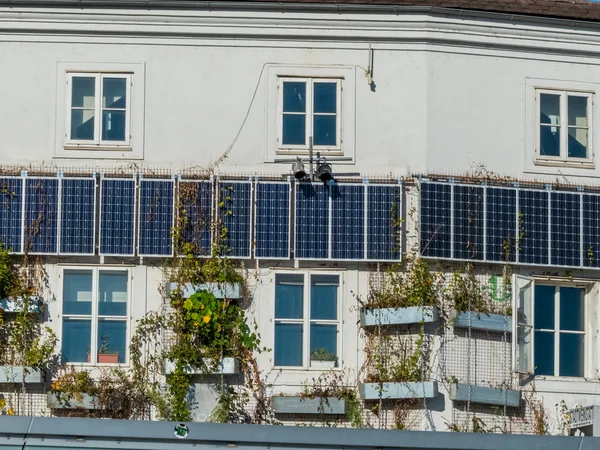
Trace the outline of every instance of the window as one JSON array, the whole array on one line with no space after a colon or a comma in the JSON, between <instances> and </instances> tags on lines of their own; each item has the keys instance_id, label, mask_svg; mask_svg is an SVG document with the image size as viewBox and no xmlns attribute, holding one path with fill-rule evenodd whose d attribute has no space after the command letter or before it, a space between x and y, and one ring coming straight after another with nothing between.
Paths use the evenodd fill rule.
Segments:
<instances>
[{"instance_id":1,"label":"window","mask_svg":"<svg viewBox=\"0 0 600 450\"><path fill-rule=\"evenodd\" d=\"M586 327L585 306L586 288L579 286L541 283L521 277L517 277L517 314L515 319L517 334L515 341L516 371L523 373L546 376L585 377L585 353Z\"/></svg>"},{"instance_id":2,"label":"window","mask_svg":"<svg viewBox=\"0 0 600 450\"><path fill-rule=\"evenodd\" d=\"M129 270L105 269L94 268L92 269L64 269L63 276L62 311L63 315L62 332L62 357L64 362L73 363L109 364L126 363L127 323L129 288Z\"/></svg>"},{"instance_id":3,"label":"window","mask_svg":"<svg viewBox=\"0 0 600 450\"><path fill-rule=\"evenodd\" d=\"M339 344L338 340L339 330L339 275L307 273L309 274L276 274L275 283L275 323L274 360L275 366L325 368L328 363L332 367L339 366Z\"/></svg>"},{"instance_id":4,"label":"window","mask_svg":"<svg viewBox=\"0 0 600 450\"><path fill-rule=\"evenodd\" d=\"M124 146L129 145L130 102L130 75L117 74L71 73L67 77L69 110L67 120L67 143L74 145Z\"/></svg>"},{"instance_id":5,"label":"window","mask_svg":"<svg viewBox=\"0 0 600 450\"><path fill-rule=\"evenodd\" d=\"M280 78L280 108L281 112L280 125L279 148L283 150L308 150L312 137L313 149L317 151L340 150L341 146L340 118L341 102L341 80L337 79L301 78Z\"/></svg>"},{"instance_id":6,"label":"window","mask_svg":"<svg viewBox=\"0 0 600 450\"><path fill-rule=\"evenodd\" d=\"M592 94L582 92L560 91L536 89L536 102L538 106L538 122L536 156L538 161L559 162L590 163L592 159L591 132Z\"/></svg>"}]
</instances>

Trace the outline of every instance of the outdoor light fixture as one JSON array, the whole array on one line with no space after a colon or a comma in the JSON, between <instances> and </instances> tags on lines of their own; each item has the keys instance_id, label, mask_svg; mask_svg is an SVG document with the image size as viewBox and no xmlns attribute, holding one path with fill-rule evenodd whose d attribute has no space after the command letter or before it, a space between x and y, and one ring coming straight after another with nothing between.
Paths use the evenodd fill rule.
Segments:
<instances>
[{"instance_id":1,"label":"outdoor light fixture","mask_svg":"<svg viewBox=\"0 0 600 450\"><path fill-rule=\"evenodd\" d=\"M317 167L315 174L316 177L324 183L328 183L329 181L333 179L333 175L331 165L325 162L321 162Z\"/></svg>"},{"instance_id":2,"label":"outdoor light fixture","mask_svg":"<svg viewBox=\"0 0 600 450\"><path fill-rule=\"evenodd\" d=\"M296 159L298 160L294 162L292 166L292 170L295 178L299 180L304 179L307 175L305 170L304 165L299 158Z\"/></svg>"}]
</instances>

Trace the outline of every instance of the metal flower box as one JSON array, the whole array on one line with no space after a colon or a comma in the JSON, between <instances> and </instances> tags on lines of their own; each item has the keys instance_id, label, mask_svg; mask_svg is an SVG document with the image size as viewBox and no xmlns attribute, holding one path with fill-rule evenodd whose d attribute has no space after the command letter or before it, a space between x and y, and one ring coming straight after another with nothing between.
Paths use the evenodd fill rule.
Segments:
<instances>
[{"instance_id":1,"label":"metal flower box","mask_svg":"<svg viewBox=\"0 0 600 450\"><path fill-rule=\"evenodd\" d=\"M438 386L436 381L426 381L422 382L396 382L374 383L364 383L360 385L360 389L361 397L365 400L378 400L420 398L435 398L438 394Z\"/></svg>"},{"instance_id":2,"label":"metal flower box","mask_svg":"<svg viewBox=\"0 0 600 450\"><path fill-rule=\"evenodd\" d=\"M0 298L0 307L4 312L11 313L16 313L21 312L23 305L23 300L21 296L17 297ZM41 307L40 309L42 299L38 296L33 296L29 298L29 312L36 313L41 313Z\"/></svg>"},{"instance_id":3,"label":"metal flower box","mask_svg":"<svg viewBox=\"0 0 600 450\"><path fill-rule=\"evenodd\" d=\"M21 366L0 366L0 384L27 383L41 383L42 379L41 372L37 369Z\"/></svg>"},{"instance_id":4,"label":"metal flower box","mask_svg":"<svg viewBox=\"0 0 600 450\"><path fill-rule=\"evenodd\" d=\"M469 385L465 384L450 384L450 399L454 401L469 401L469 396L471 402L474 403L503 406L505 404L510 407L519 407L521 402L521 392L514 390L489 387L479 386L471 386L469 391Z\"/></svg>"},{"instance_id":5,"label":"metal flower box","mask_svg":"<svg viewBox=\"0 0 600 450\"><path fill-rule=\"evenodd\" d=\"M221 299L225 298L234 300L241 298L241 287L239 283L225 283L210 282L206 283L197 284L189 283L185 283L182 287L183 298L190 298L194 293L205 290L213 294L216 298ZM176 282L167 283L167 294L178 289L180 285Z\"/></svg>"},{"instance_id":6,"label":"metal flower box","mask_svg":"<svg viewBox=\"0 0 600 450\"><path fill-rule=\"evenodd\" d=\"M214 365L214 360L207 358L202 359L207 367L208 371L204 368L185 367L185 373L191 375L236 375L240 373L239 362L237 359L231 357L227 357L222 359L214 370L210 370ZM175 369L175 362L171 360L165 360L164 365L165 374L168 375L172 373Z\"/></svg>"},{"instance_id":7,"label":"metal flower box","mask_svg":"<svg viewBox=\"0 0 600 450\"><path fill-rule=\"evenodd\" d=\"M436 322L439 318L438 313L438 308L435 306L426 306L418 307L394 308L386 308L365 310L361 314L361 324L365 327L396 325L403 325L419 323L423 322L428 323Z\"/></svg>"},{"instance_id":8,"label":"metal flower box","mask_svg":"<svg viewBox=\"0 0 600 450\"><path fill-rule=\"evenodd\" d=\"M96 398L94 395L84 393L82 394L73 395L57 392L47 392L47 404L50 409L86 409L91 410L98 409Z\"/></svg>"},{"instance_id":9,"label":"metal flower box","mask_svg":"<svg viewBox=\"0 0 600 450\"><path fill-rule=\"evenodd\" d=\"M271 399L274 412L278 414L315 414L344 415L346 412L346 405L345 400L332 397L322 398L316 398L312 399L295 396L275 396Z\"/></svg>"},{"instance_id":10,"label":"metal flower box","mask_svg":"<svg viewBox=\"0 0 600 450\"><path fill-rule=\"evenodd\" d=\"M452 311L451 317L454 321L454 328L467 328L478 329L501 333L505 331L508 333L512 333L512 316L507 316L500 314L493 314L473 312L462 312Z\"/></svg>"}]
</instances>

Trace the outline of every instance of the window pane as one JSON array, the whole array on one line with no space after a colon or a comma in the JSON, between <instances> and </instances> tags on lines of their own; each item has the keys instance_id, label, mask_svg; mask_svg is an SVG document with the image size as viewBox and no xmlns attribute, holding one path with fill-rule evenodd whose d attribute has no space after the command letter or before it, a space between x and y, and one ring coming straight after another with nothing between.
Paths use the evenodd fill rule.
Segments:
<instances>
[{"instance_id":1,"label":"window pane","mask_svg":"<svg viewBox=\"0 0 600 450\"><path fill-rule=\"evenodd\" d=\"M560 156L560 127L543 125L540 125L540 156Z\"/></svg>"},{"instance_id":2,"label":"window pane","mask_svg":"<svg viewBox=\"0 0 600 450\"><path fill-rule=\"evenodd\" d=\"M103 89L102 108L126 108L126 86L127 80L123 78L103 78Z\"/></svg>"},{"instance_id":3,"label":"window pane","mask_svg":"<svg viewBox=\"0 0 600 450\"><path fill-rule=\"evenodd\" d=\"M540 123L556 125L560 125L560 95L550 94L544 94L543 92L540 96Z\"/></svg>"},{"instance_id":4,"label":"window pane","mask_svg":"<svg viewBox=\"0 0 600 450\"><path fill-rule=\"evenodd\" d=\"M71 106L74 107L95 109L95 77L72 77L72 99Z\"/></svg>"},{"instance_id":5,"label":"window pane","mask_svg":"<svg viewBox=\"0 0 600 450\"><path fill-rule=\"evenodd\" d=\"M584 335L578 334L560 333L560 341L559 376L573 376L582 377L584 369Z\"/></svg>"},{"instance_id":6,"label":"window pane","mask_svg":"<svg viewBox=\"0 0 600 450\"><path fill-rule=\"evenodd\" d=\"M533 368L532 363L532 328L527 326L517 325L517 350L516 354L518 371L525 373L531 373Z\"/></svg>"},{"instance_id":7,"label":"window pane","mask_svg":"<svg viewBox=\"0 0 600 450\"><path fill-rule=\"evenodd\" d=\"M109 141L124 141L126 137L125 127L126 117L126 111L102 111L102 140Z\"/></svg>"},{"instance_id":8,"label":"window pane","mask_svg":"<svg viewBox=\"0 0 600 450\"><path fill-rule=\"evenodd\" d=\"M290 324L276 323L275 328L275 343L274 341L275 363L276 366L302 366L303 362L302 347L303 332L301 324Z\"/></svg>"},{"instance_id":9,"label":"window pane","mask_svg":"<svg viewBox=\"0 0 600 450\"><path fill-rule=\"evenodd\" d=\"M573 158L587 158L588 136L588 129L570 128L568 130L568 157Z\"/></svg>"},{"instance_id":10,"label":"window pane","mask_svg":"<svg viewBox=\"0 0 600 450\"><path fill-rule=\"evenodd\" d=\"M311 311L310 318L313 320L337 320L337 304L339 280L339 276L335 275L311 275Z\"/></svg>"},{"instance_id":11,"label":"window pane","mask_svg":"<svg viewBox=\"0 0 600 450\"><path fill-rule=\"evenodd\" d=\"M299 112L306 113L306 82L283 82L283 112Z\"/></svg>"},{"instance_id":12,"label":"window pane","mask_svg":"<svg viewBox=\"0 0 600 450\"><path fill-rule=\"evenodd\" d=\"M77 109L71 111L71 134L70 138L73 140L94 140L94 134L95 110L85 110Z\"/></svg>"},{"instance_id":13,"label":"window pane","mask_svg":"<svg viewBox=\"0 0 600 450\"><path fill-rule=\"evenodd\" d=\"M560 287L560 330L579 331L584 331L584 290L580 288L566 287Z\"/></svg>"},{"instance_id":14,"label":"window pane","mask_svg":"<svg viewBox=\"0 0 600 450\"><path fill-rule=\"evenodd\" d=\"M587 110L588 98L579 96L568 96L568 124L571 126L584 127L588 127L587 114Z\"/></svg>"},{"instance_id":15,"label":"window pane","mask_svg":"<svg viewBox=\"0 0 600 450\"><path fill-rule=\"evenodd\" d=\"M281 274L276 276L275 301L275 319L303 319L303 292L304 276L295 274Z\"/></svg>"},{"instance_id":16,"label":"window pane","mask_svg":"<svg viewBox=\"0 0 600 450\"><path fill-rule=\"evenodd\" d=\"M311 355L316 349L324 349L337 356L337 325L329 325L311 324L310 329L310 351Z\"/></svg>"},{"instance_id":17,"label":"window pane","mask_svg":"<svg viewBox=\"0 0 600 450\"><path fill-rule=\"evenodd\" d=\"M99 298L98 315L121 316L126 316L127 312L128 272L121 272L100 271L99 278Z\"/></svg>"},{"instance_id":18,"label":"window pane","mask_svg":"<svg viewBox=\"0 0 600 450\"><path fill-rule=\"evenodd\" d=\"M90 350L91 340L91 320L85 320L63 319L62 336L62 358L64 362L88 362L88 355Z\"/></svg>"},{"instance_id":19,"label":"window pane","mask_svg":"<svg viewBox=\"0 0 600 450\"><path fill-rule=\"evenodd\" d=\"M306 119L305 115L299 115L283 114L283 130L282 141L283 145L306 145Z\"/></svg>"},{"instance_id":20,"label":"window pane","mask_svg":"<svg viewBox=\"0 0 600 450\"><path fill-rule=\"evenodd\" d=\"M65 271L63 283L63 314L68 314L91 315L92 311L91 307L92 301L92 271Z\"/></svg>"},{"instance_id":21,"label":"window pane","mask_svg":"<svg viewBox=\"0 0 600 450\"><path fill-rule=\"evenodd\" d=\"M535 331L535 338L534 361L536 375L554 375L554 332L545 332Z\"/></svg>"},{"instance_id":22,"label":"window pane","mask_svg":"<svg viewBox=\"0 0 600 450\"><path fill-rule=\"evenodd\" d=\"M98 363L125 363L126 343L126 321L120 321L100 320L98 324Z\"/></svg>"},{"instance_id":23,"label":"window pane","mask_svg":"<svg viewBox=\"0 0 600 450\"><path fill-rule=\"evenodd\" d=\"M314 84L314 113L336 113L337 109L337 83L324 83L318 82Z\"/></svg>"},{"instance_id":24,"label":"window pane","mask_svg":"<svg viewBox=\"0 0 600 450\"><path fill-rule=\"evenodd\" d=\"M534 325L535 329L555 329L555 296L556 290L555 286L546 286L535 284L535 302Z\"/></svg>"},{"instance_id":25,"label":"window pane","mask_svg":"<svg viewBox=\"0 0 600 450\"><path fill-rule=\"evenodd\" d=\"M330 116L314 115L314 134L313 143L314 145L331 146L335 146L337 143L337 128L336 126L337 116Z\"/></svg>"}]
</instances>

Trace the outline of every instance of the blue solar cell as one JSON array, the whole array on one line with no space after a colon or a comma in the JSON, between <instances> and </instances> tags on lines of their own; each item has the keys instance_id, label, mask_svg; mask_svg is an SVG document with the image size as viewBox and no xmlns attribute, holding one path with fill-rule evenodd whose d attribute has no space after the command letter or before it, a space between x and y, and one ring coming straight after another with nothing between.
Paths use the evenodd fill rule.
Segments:
<instances>
[{"instance_id":1,"label":"blue solar cell","mask_svg":"<svg viewBox=\"0 0 600 450\"><path fill-rule=\"evenodd\" d=\"M453 206L454 210L453 218L454 238L454 258L468 260L483 260L485 256L483 243L484 239L484 188L480 186L461 185L457 184L454 188Z\"/></svg>"},{"instance_id":2,"label":"blue solar cell","mask_svg":"<svg viewBox=\"0 0 600 450\"><path fill-rule=\"evenodd\" d=\"M134 231L135 223L135 193L136 184L134 179L101 179L100 231L100 254L105 255L116 255L129 256L134 255L135 249Z\"/></svg>"},{"instance_id":3,"label":"blue solar cell","mask_svg":"<svg viewBox=\"0 0 600 450\"><path fill-rule=\"evenodd\" d=\"M420 226L421 226L420 241L421 254L426 257L451 258L451 184L429 183L421 183Z\"/></svg>"},{"instance_id":4,"label":"blue solar cell","mask_svg":"<svg viewBox=\"0 0 600 450\"><path fill-rule=\"evenodd\" d=\"M290 255L290 191L291 187L290 183L279 183L259 182L256 187L256 218L255 257L260 258L289 259Z\"/></svg>"},{"instance_id":5,"label":"blue solar cell","mask_svg":"<svg viewBox=\"0 0 600 450\"><path fill-rule=\"evenodd\" d=\"M334 259L342 260L357 259L365 259L365 189L364 185L354 184L356 185L334 184L331 191L332 201L331 256Z\"/></svg>"},{"instance_id":6,"label":"blue solar cell","mask_svg":"<svg viewBox=\"0 0 600 450\"><path fill-rule=\"evenodd\" d=\"M213 198L213 185L212 181L180 181L178 188L178 196L179 200L178 213L178 219L179 227L182 231L181 236L181 242L178 243L178 252L182 254L189 253L182 248L183 245L191 247L191 251L199 256L210 256L212 251L212 233L213 209L214 205Z\"/></svg>"},{"instance_id":7,"label":"blue solar cell","mask_svg":"<svg viewBox=\"0 0 600 450\"><path fill-rule=\"evenodd\" d=\"M50 254L57 253L58 240L58 178L26 178L24 245L24 252L34 254Z\"/></svg>"},{"instance_id":8,"label":"blue solar cell","mask_svg":"<svg viewBox=\"0 0 600 450\"><path fill-rule=\"evenodd\" d=\"M7 178L0 178L0 241L3 247L14 253L22 253L22 240L23 226L22 222L23 202L23 178Z\"/></svg>"},{"instance_id":9,"label":"blue solar cell","mask_svg":"<svg viewBox=\"0 0 600 450\"><path fill-rule=\"evenodd\" d=\"M94 254L95 250L95 211L96 183L95 179L63 178L61 181L61 201L60 238L59 253L64 254Z\"/></svg>"},{"instance_id":10,"label":"blue solar cell","mask_svg":"<svg viewBox=\"0 0 600 450\"><path fill-rule=\"evenodd\" d=\"M401 185L381 185L371 184L366 186L367 192L367 259L376 261L397 260L401 259L401 226L402 209L401 206Z\"/></svg>"},{"instance_id":11,"label":"blue solar cell","mask_svg":"<svg viewBox=\"0 0 600 450\"><path fill-rule=\"evenodd\" d=\"M579 193L556 192L551 192L551 264L562 266L581 266L581 223L580 219L581 201L581 197Z\"/></svg>"},{"instance_id":12,"label":"blue solar cell","mask_svg":"<svg viewBox=\"0 0 600 450\"><path fill-rule=\"evenodd\" d=\"M224 228L218 233L220 238L225 236L222 240L224 254L230 257L251 258L251 239L252 205L251 198L252 190L252 186L250 182L220 182L218 185L218 205L217 212Z\"/></svg>"},{"instance_id":13,"label":"blue solar cell","mask_svg":"<svg viewBox=\"0 0 600 450\"><path fill-rule=\"evenodd\" d=\"M302 183L296 183L296 190L295 219L296 222L295 237L295 257L299 259L329 259L329 188L320 184Z\"/></svg>"},{"instance_id":14,"label":"blue solar cell","mask_svg":"<svg viewBox=\"0 0 600 450\"><path fill-rule=\"evenodd\" d=\"M534 264L549 264L548 243L549 245L548 226L548 191L519 190L518 199L519 212L518 225L518 240L519 262Z\"/></svg>"},{"instance_id":15,"label":"blue solar cell","mask_svg":"<svg viewBox=\"0 0 600 450\"><path fill-rule=\"evenodd\" d=\"M600 195L588 194L583 194L583 248L584 252L583 265L587 267L592 267L596 268L600 267Z\"/></svg>"},{"instance_id":16,"label":"blue solar cell","mask_svg":"<svg viewBox=\"0 0 600 450\"><path fill-rule=\"evenodd\" d=\"M486 257L488 261L509 262L516 262L515 241L515 232L517 224L516 195L516 189L488 187L486 194Z\"/></svg>"},{"instance_id":17,"label":"blue solar cell","mask_svg":"<svg viewBox=\"0 0 600 450\"><path fill-rule=\"evenodd\" d=\"M172 231L174 216L174 180L160 180L142 179L140 182L140 194L139 199L140 205L138 223L138 254L142 256L167 256L172 255L173 251L171 230Z\"/></svg>"}]
</instances>

